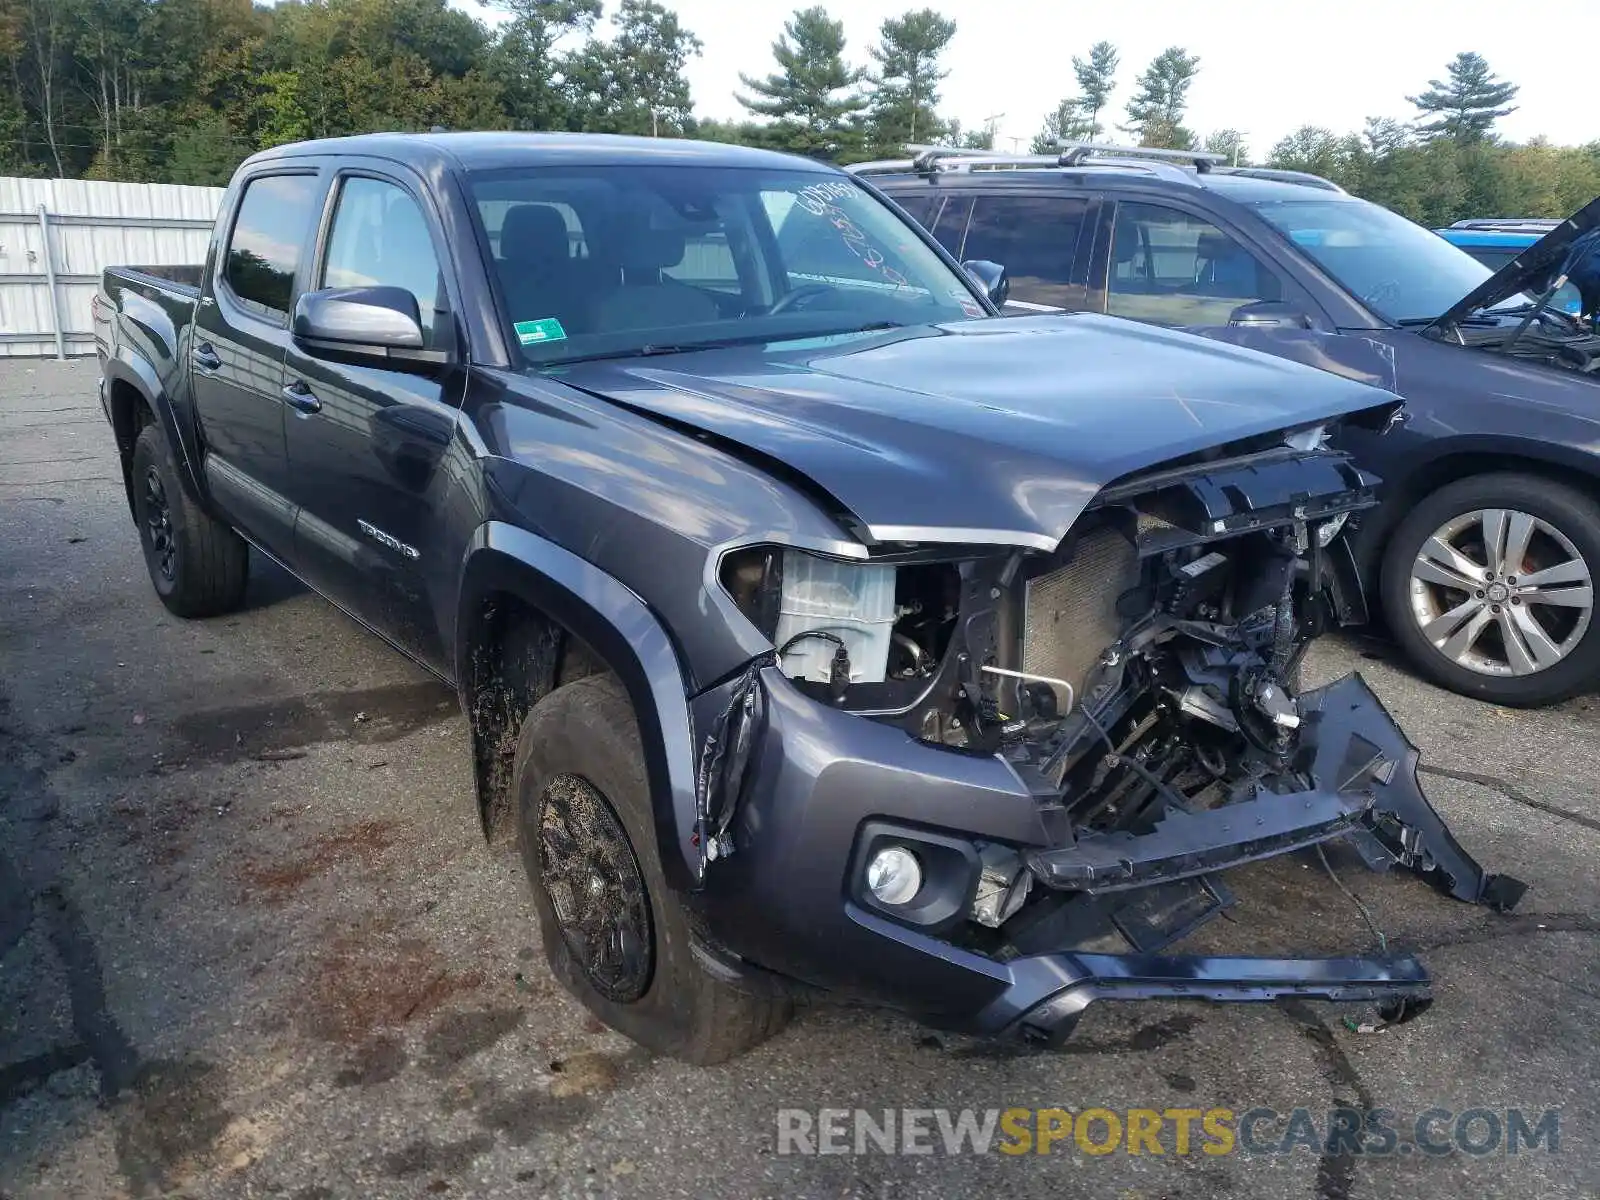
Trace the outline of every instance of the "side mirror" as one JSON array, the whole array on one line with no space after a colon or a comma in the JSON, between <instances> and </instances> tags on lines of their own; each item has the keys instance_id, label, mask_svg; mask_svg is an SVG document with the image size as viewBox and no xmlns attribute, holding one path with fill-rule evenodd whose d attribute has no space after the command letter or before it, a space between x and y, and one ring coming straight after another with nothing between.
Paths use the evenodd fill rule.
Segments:
<instances>
[{"instance_id":1,"label":"side mirror","mask_svg":"<svg viewBox=\"0 0 1600 1200\"><path fill-rule=\"evenodd\" d=\"M1279 301L1255 301L1238 306L1230 314L1228 324L1232 327L1263 329L1288 329L1303 330L1311 328L1310 319L1304 312L1287 303Z\"/></svg>"},{"instance_id":2,"label":"side mirror","mask_svg":"<svg viewBox=\"0 0 1600 1200\"><path fill-rule=\"evenodd\" d=\"M997 307L1005 305L1009 296L1009 280L1003 265L987 260L969 260L962 263L963 268L973 280L977 282L992 303Z\"/></svg>"},{"instance_id":3,"label":"side mirror","mask_svg":"<svg viewBox=\"0 0 1600 1200\"><path fill-rule=\"evenodd\" d=\"M302 294L296 304L291 325L292 336L308 349L332 352L353 358L421 362L444 362L443 353L425 350L417 299L408 289L390 286L348 288L334 288Z\"/></svg>"}]
</instances>

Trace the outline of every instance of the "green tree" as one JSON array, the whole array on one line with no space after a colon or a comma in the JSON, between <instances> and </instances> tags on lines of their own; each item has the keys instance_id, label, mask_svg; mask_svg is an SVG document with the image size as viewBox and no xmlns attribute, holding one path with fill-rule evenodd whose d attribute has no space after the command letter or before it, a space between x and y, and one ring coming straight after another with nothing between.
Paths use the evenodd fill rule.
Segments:
<instances>
[{"instance_id":1,"label":"green tree","mask_svg":"<svg viewBox=\"0 0 1600 1200\"><path fill-rule=\"evenodd\" d=\"M1267 165L1274 168L1302 171L1322 176L1342 185L1350 180L1358 164L1361 147L1359 139L1353 136L1341 136L1326 128L1307 125L1299 128L1274 145L1267 159Z\"/></svg>"},{"instance_id":2,"label":"green tree","mask_svg":"<svg viewBox=\"0 0 1600 1200\"><path fill-rule=\"evenodd\" d=\"M907 143L939 141L946 129L937 112L939 83L947 74L938 61L956 32L956 23L931 9L921 9L882 22L879 44L869 50L875 66L865 75L871 87L866 119L869 142L878 153L897 152Z\"/></svg>"},{"instance_id":3,"label":"green tree","mask_svg":"<svg viewBox=\"0 0 1600 1200\"><path fill-rule=\"evenodd\" d=\"M587 41L602 12L601 0L503 0L503 7L513 15L487 53L483 71L499 89L512 126L535 130L575 128L569 76L582 50L561 51L562 43L581 38Z\"/></svg>"},{"instance_id":4,"label":"green tree","mask_svg":"<svg viewBox=\"0 0 1600 1200\"><path fill-rule=\"evenodd\" d=\"M1207 152L1224 156L1231 165L1245 166L1250 164L1248 149L1243 133L1236 129L1224 128L1207 135L1203 147Z\"/></svg>"},{"instance_id":5,"label":"green tree","mask_svg":"<svg viewBox=\"0 0 1600 1200\"><path fill-rule=\"evenodd\" d=\"M1119 64L1119 55L1115 46L1107 41L1100 41L1091 46L1087 59L1073 56L1072 64L1079 91L1074 105L1079 124L1073 134L1065 136L1080 136L1091 141L1099 138L1103 131L1100 116L1114 91L1116 70Z\"/></svg>"},{"instance_id":6,"label":"green tree","mask_svg":"<svg viewBox=\"0 0 1600 1200\"><path fill-rule=\"evenodd\" d=\"M1498 80L1483 57L1473 52L1461 52L1447 67L1447 80L1430 79L1428 91L1407 98L1427 120L1418 128L1424 137L1447 137L1462 143L1478 141L1490 136L1493 126L1498 119L1517 110L1510 103L1520 90L1516 85Z\"/></svg>"},{"instance_id":7,"label":"green tree","mask_svg":"<svg viewBox=\"0 0 1600 1200\"><path fill-rule=\"evenodd\" d=\"M179 130L172 139L169 161L166 166L165 181L174 183L207 186L224 186L249 149L235 141L226 120L218 114L211 114Z\"/></svg>"},{"instance_id":8,"label":"green tree","mask_svg":"<svg viewBox=\"0 0 1600 1200\"><path fill-rule=\"evenodd\" d=\"M686 132L693 122L691 94L683 72L688 60L702 50L699 39L683 27L675 14L654 0L624 0L613 19L615 34L609 42L592 41L570 60L567 69L575 117L582 129L602 132L677 136Z\"/></svg>"},{"instance_id":9,"label":"green tree","mask_svg":"<svg viewBox=\"0 0 1600 1200\"><path fill-rule=\"evenodd\" d=\"M1120 127L1136 136L1143 147L1190 149L1195 145L1194 135L1182 125L1187 103L1187 92L1198 72L1200 59L1175 45L1160 53L1138 78L1136 93L1127 106L1128 124Z\"/></svg>"},{"instance_id":10,"label":"green tree","mask_svg":"<svg viewBox=\"0 0 1600 1200\"><path fill-rule=\"evenodd\" d=\"M741 83L755 95L736 97L748 111L773 119L773 144L783 149L823 158L835 158L859 138L852 119L864 109L867 101L853 91L862 73L845 65L843 22L831 19L824 8L819 6L797 11L771 47L780 71L759 79L740 73Z\"/></svg>"}]
</instances>

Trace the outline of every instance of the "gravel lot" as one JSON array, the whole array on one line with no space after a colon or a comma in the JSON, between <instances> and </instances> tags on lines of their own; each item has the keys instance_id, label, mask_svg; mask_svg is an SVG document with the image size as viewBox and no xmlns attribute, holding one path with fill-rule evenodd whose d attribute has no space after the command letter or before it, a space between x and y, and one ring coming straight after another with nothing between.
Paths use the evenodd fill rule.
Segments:
<instances>
[{"instance_id":1,"label":"gravel lot","mask_svg":"<svg viewBox=\"0 0 1600 1200\"><path fill-rule=\"evenodd\" d=\"M1438 982L1435 1008L1404 1028L1358 1034L1333 1007L1095 1006L1064 1054L1025 1055L924 1031L889 1013L818 1005L749 1057L708 1071L649 1057L590 1020L544 970L521 870L508 848L485 848L467 811L471 790L465 726L452 694L257 557L247 612L199 624L170 618L148 586L94 387L94 362L0 361L0 1197L280 1196L303 1200L435 1195L804 1196L1317 1197L1595 1196L1600 1190L1600 904L1600 713L1587 698L1538 714L1492 709L1429 688L1388 663L1384 646L1341 640L1318 652L1316 675L1362 669L1424 751L1429 792L1479 859L1532 883L1521 912L1507 918L1441 900L1412 878L1348 874L1393 942L1422 947ZM778 1108L1308 1108L1319 1115L1338 1104L1392 1108L1401 1121L1426 1108L1560 1108L1560 1151L1434 1156L1084 1154L1068 1140L1049 1155L778 1155ZM1279 946L1364 949L1370 937L1349 903L1298 859L1262 867L1236 889L1280 923Z\"/></svg>"}]
</instances>

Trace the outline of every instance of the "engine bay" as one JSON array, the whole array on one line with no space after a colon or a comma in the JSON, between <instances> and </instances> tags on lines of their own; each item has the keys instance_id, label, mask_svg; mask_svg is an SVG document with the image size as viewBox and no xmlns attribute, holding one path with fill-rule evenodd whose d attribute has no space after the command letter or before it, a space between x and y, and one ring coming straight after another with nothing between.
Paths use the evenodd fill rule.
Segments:
<instances>
[{"instance_id":1,"label":"engine bay","mask_svg":"<svg viewBox=\"0 0 1600 1200\"><path fill-rule=\"evenodd\" d=\"M1039 800L1048 846L979 845L980 870L968 902L941 919L940 935L1000 959L1072 946L1103 947L1108 936L1140 954L1160 951L1234 903L1219 875L1233 866L1340 837L1349 840L1370 868L1408 865L1460 899L1509 908L1521 894L1520 882L1484 873L1451 837L1415 782L1416 752L1359 677L1302 694L1297 669L1309 643L1328 629L1365 620L1360 584L1345 536L1351 519L1375 503L1374 481L1312 431L1270 447L1172 465L1107 486L1053 554L984 547L883 546L868 562L827 560L790 548L756 546L722 563L722 582L742 610L773 633L776 665L797 689L819 702L887 724L951 753L1003 757ZM742 760L758 685L753 674L708 746L728 746L707 779ZM710 857L732 854L731 807L707 797Z\"/></svg>"}]
</instances>

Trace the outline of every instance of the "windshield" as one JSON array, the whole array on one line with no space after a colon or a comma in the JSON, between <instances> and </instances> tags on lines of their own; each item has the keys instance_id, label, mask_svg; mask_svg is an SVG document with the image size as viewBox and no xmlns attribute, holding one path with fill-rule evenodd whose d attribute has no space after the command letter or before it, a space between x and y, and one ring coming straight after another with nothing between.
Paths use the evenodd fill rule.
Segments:
<instances>
[{"instance_id":1,"label":"windshield","mask_svg":"<svg viewBox=\"0 0 1600 1200\"><path fill-rule=\"evenodd\" d=\"M574 166L484 172L469 177L474 204L492 252L508 320L527 360L540 365L581 358L656 352L729 341L767 341L985 316L985 311L966 282L893 211L848 177L799 170L631 165L614 167Z\"/></svg>"},{"instance_id":2,"label":"windshield","mask_svg":"<svg viewBox=\"0 0 1600 1200\"><path fill-rule=\"evenodd\" d=\"M1490 269L1438 235L1382 207L1364 201L1298 200L1256 203L1255 209L1344 287L1385 320L1397 323L1428 321L1441 315L1493 274Z\"/></svg>"}]
</instances>

